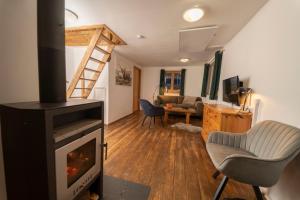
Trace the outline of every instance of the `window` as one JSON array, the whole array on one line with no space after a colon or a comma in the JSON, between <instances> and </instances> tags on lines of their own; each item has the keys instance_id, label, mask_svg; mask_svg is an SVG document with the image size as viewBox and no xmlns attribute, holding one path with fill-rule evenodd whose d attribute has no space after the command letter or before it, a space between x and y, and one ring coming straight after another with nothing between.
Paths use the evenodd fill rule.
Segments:
<instances>
[{"instance_id":1,"label":"window","mask_svg":"<svg viewBox=\"0 0 300 200\"><path fill-rule=\"evenodd\" d=\"M166 71L165 76L165 94L178 95L180 94L181 80L181 71Z\"/></svg>"}]
</instances>

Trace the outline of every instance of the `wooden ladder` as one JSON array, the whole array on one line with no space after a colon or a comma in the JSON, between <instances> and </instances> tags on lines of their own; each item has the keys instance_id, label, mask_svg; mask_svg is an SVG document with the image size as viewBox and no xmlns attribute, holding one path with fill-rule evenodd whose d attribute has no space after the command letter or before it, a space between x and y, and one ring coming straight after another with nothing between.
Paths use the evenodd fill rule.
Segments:
<instances>
[{"instance_id":1,"label":"wooden ladder","mask_svg":"<svg viewBox=\"0 0 300 200\"><path fill-rule=\"evenodd\" d=\"M67 92L67 98L72 98L87 99L91 93L98 79L106 64L110 60L112 52L115 46L121 43L116 36L105 26L101 26L95 29L91 35L89 45L88 43L87 49L82 59L72 80L69 85ZM71 40L75 41L76 37L73 36L73 38L68 38L69 42ZM80 28L79 30L84 30L84 28Z\"/></svg>"}]
</instances>

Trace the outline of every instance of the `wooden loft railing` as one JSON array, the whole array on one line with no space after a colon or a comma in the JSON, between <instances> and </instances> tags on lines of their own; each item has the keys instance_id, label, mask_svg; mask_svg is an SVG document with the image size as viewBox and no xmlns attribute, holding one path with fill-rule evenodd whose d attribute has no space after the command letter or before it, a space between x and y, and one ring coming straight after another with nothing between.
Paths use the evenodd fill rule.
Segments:
<instances>
[{"instance_id":1,"label":"wooden loft railing","mask_svg":"<svg viewBox=\"0 0 300 200\"><path fill-rule=\"evenodd\" d=\"M67 98L80 98L87 99L95 85L106 63L110 61L111 54L113 50L116 45L126 45L126 43L116 34L105 25L94 25L90 26L85 26L70 28L66 28L65 33L65 42L66 46L87 46L86 51L74 75L72 80L69 85L67 92Z\"/></svg>"}]
</instances>

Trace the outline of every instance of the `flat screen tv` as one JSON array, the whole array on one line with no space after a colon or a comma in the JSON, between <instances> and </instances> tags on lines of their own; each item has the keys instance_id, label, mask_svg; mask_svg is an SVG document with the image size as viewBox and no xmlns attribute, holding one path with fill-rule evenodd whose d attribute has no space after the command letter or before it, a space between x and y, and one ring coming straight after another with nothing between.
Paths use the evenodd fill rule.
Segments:
<instances>
[{"instance_id":1,"label":"flat screen tv","mask_svg":"<svg viewBox=\"0 0 300 200\"><path fill-rule=\"evenodd\" d=\"M237 76L233 77L223 80L223 101L234 104L239 106L240 105L239 100L239 91L240 83L239 78L240 77Z\"/></svg>"}]
</instances>

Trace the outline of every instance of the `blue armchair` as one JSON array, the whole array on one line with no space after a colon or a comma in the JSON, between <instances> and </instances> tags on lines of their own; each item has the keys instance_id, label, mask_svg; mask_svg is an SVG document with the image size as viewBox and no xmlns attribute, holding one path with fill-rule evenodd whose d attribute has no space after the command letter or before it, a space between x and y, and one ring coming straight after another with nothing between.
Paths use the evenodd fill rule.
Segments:
<instances>
[{"instance_id":1,"label":"blue armchair","mask_svg":"<svg viewBox=\"0 0 300 200\"><path fill-rule=\"evenodd\" d=\"M160 117L162 126L163 126L163 117L165 112L163 108L161 107L152 105L148 100L142 99L140 100L140 104L144 112L144 116L145 114L142 124L143 127L145 121L147 117L150 117L150 121L149 128L151 127L152 117L154 120L154 125L155 123L155 117Z\"/></svg>"}]
</instances>

